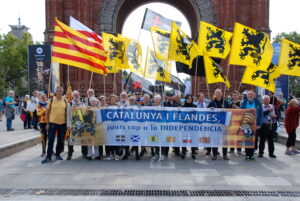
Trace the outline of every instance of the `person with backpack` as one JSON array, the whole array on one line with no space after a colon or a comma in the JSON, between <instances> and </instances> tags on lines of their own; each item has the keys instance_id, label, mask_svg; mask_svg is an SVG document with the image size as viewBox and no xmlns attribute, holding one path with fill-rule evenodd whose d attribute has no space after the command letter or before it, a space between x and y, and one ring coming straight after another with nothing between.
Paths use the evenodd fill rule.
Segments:
<instances>
[{"instance_id":1,"label":"person with backpack","mask_svg":"<svg viewBox=\"0 0 300 201\"><path fill-rule=\"evenodd\" d=\"M46 157L42 162L43 164L46 163L50 162L52 159L53 150L56 131L57 133L57 140L55 156L56 156L56 160L63 160L63 158L59 155L63 152L65 135L66 135L66 117L67 103L66 99L63 98L63 88L59 86L56 89L56 96L49 100L47 105L46 116L46 124L47 122L46 128L48 131L48 142L47 153Z\"/></svg>"}]
</instances>

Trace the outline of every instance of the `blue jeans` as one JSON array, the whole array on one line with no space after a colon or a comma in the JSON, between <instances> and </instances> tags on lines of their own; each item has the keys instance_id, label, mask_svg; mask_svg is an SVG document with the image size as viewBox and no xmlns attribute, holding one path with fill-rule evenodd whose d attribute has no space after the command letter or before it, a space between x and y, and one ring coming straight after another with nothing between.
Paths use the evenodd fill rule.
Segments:
<instances>
[{"instance_id":1,"label":"blue jeans","mask_svg":"<svg viewBox=\"0 0 300 201\"><path fill-rule=\"evenodd\" d=\"M10 130L12 127L12 121L14 118L14 112L12 111L9 116L9 118L7 118L6 123L7 130Z\"/></svg>"},{"instance_id":2,"label":"blue jeans","mask_svg":"<svg viewBox=\"0 0 300 201\"><path fill-rule=\"evenodd\" d=\"M66 133L66 124L56 124L50 123L48 133L48 143L47 154L47 158L51 158L51 157L53 153L54 142L56 133L56 131L58 132L57 135L56 154L56 156L58 156L63 152L65 135Z\"/></svg>"}]
</instances>

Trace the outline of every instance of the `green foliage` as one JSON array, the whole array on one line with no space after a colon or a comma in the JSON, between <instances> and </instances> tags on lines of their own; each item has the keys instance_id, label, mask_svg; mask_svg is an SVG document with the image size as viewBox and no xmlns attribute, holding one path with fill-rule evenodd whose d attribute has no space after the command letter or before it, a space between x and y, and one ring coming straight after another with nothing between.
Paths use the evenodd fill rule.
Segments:
<instances>
[{"instance_id":1,"label":"green foliage","mask_svg":"<svg viewBox=\"0 0 300 201\"><path fill-rule=\"evenodd\" d=\"M280 43L282 38L284 38L290 41L300 44L300 33L294 32L287 33L283 32L281 33L280 33L276 36L273 39L275 43ZM289 77L289 92L293 94L294 96L299 97L300 97L300 77L290 76Z\"/></svg>"},{"instance_id":2,"label":"green foliage","mask_svg":"<svg viewBox=\"0 0 300 201\"><path fill-rule=\"evenodd\" d=\"M21 40L17 38L10 34L0 36L0 94L2 91L2 94L9 89L15 90L16 95L23 95L28 92L27 79L28 81L28 66L27 68L28 60L27 62L28 54L28 45L33 44L32 38L29 33L24 33L23 37Z\"/></svg>"}]
</instances>

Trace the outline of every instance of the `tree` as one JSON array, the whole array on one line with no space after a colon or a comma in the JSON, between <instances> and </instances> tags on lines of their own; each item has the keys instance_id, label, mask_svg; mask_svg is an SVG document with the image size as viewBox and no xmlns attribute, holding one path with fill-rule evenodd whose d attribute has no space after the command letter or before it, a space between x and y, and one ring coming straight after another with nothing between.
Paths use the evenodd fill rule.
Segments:
<instances>
[{"instance_id":1,"label":"tree","mask_svg":"<svg viewBox=\"0 0 300 201\"><path fill-rule=\"evenodd\" d=\"M276 36L273 39L274 43L280 43L282 38L284 38L290 41L300 44L300 33L294 32L287 33L283 32L281 33L280 33ZM300 96L300 77L293 76L289 76L289 87L290 93L294 93L292 94L298 97Z\"/></svg>"},{"instance_id":2,"label":"tree","mask_svg":"<svg viewBox=\"0 0 300 201\"><path fill-rule=\"evenodd\" d=\"M31 35L28 33L24 33L22 39L19 39L10 34L4 35L0 37L0 73L1 77L0 80L2 95L4 91L4 87L8 87L8 88L13 90L19 95L23 95L29 92L28 88L29 87L25 85L28 80L28 60L27 62L28 54L28 45L33 44Z\"/></svg>"}]
</instances>

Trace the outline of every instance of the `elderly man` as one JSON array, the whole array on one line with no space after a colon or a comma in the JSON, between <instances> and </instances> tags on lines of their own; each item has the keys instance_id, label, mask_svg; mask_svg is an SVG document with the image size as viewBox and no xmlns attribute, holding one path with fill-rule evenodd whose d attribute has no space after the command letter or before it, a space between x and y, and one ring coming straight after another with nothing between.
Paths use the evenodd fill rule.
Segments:
<instances>
[{"instance_id":1,"label":"elderly man","mask_svg":"<svg viewBox=\"0 0 300 201\"><path fill-rule=\"evenodd\" d=\"M5 105L6 105L5 109L6 123L7 131L14 131L14 128L12 128L12 122L15 117L14 113L15 111L15 106L16 102L14 100L14 91L10 90L8 93L8 95L5 99Z\"/></svg>"},{"instance_id":2,"label":"elderly man","mask_svg":"<svg viewBox=\"0 0 300 201\"><path fill-rule=\"evenodd\" d=\"M215 97L216 98L212 100L207 107L210 108L229 108L229 106L227 102L223 100L223 95L221 89L216 89L214 95ZM212 160L216 160L217 158L218 153L218 149L219 148L215 147L213 148L212 149L213 155ZM227 148L223 147L223 159L225 160L229 160L229 157L227 155ZM208 148L207 147L207 152L210 153L210 149Z\"/></svg>"},{"instance_id":3,"label":"elderly man","mask_svg":"<svg viewBox=\"0 0 300 201\"><path fill-rule=\"evenodd\" d=\"M262 114L263 116L262 110L262 106L258 99L255 98L256 95L254 91L252 90L248 90L246 96L241 104L240 108L243 109L255 109L256 111L256 129L258 129L261 127L262 123ZM255 148L246 148L245 150L246 154L245 159L248 160L254 160L254 149L257 149L257 141L258 131L256 131L255 138Z\"/></svg>"},{"instance_id":4,"label":"elderly man","mask_svg":"<svg viewBox=\"0 0 300 201\"><path fill-rule=\"evenodd\" d=\"M47 154L46 158L41 162L43 163L47 163L51 161L52 159L53 150L54 142L56 134L57 133L56 155L56 159L59 160L63 160L61 156L59 155L62 153L64 145L64 140L66 132L66 118L67 102L63 97L63 88L61 87L57 87L56 90L56 96L48 101L46 115L46 121L47 125L46 128L48 131L48 143Z\"/></svg>"},{"instance_id":5,"label":"elderly man","mask_svg":"<svg viewBox=\"0 0 300 201\"><path fill-rule=\"evenodd\" d=\"M199 93L197 96L197 102L195 102L195 104L197 107L198 108L206 108L207 106L205 102L204 103L204 98L205 98L203 93Z\"/></svg>"},{"instance_id":6,"label":"elderly man","mask_svg":"<svg viewBox=\"0 0 300 201\"><path fill-rule=\"evenodd\" d=\"M150 101L150 95L148 94L144 94L143 97L143 101L141 105L142 106L151 106L152 105Z\"/></svg>"},{"instance_id":7,"label":"elderly man","mask_svg":"<svg viewBox=\"0 0 300 201\"><path fill-rule=\"evenodd\" d=\"M264 95L266 96L263 96L263 106L262 104L263 115L262 126L259 131L260 138L259 147L259 153L258 157L263 157L265 145L265 142L267 139L268 143L269 157L272 158L277 158L274 154L274 134L276 127L276 117L274 105L270 104L270 98L268 95Z\"/></svg>"},{"instance_id":8,"label":"elderly man","mask_svg":"<svg viewBox=\"0 0 300 201\"><path fill-rule=\"evenodd\" d=\"M73 91L72 96L72 101L68 103L67 108L67 128L70 134L71 128L71 124L72 112L72 108L78 107L82 107L83 105L83 104L80 100L80 95L78 91ZM74 151L73 145L70 145L70 141L68 144L68 155L67 160L71 160L72 156L72 155Z\"/></svg>"}]
</instances>

